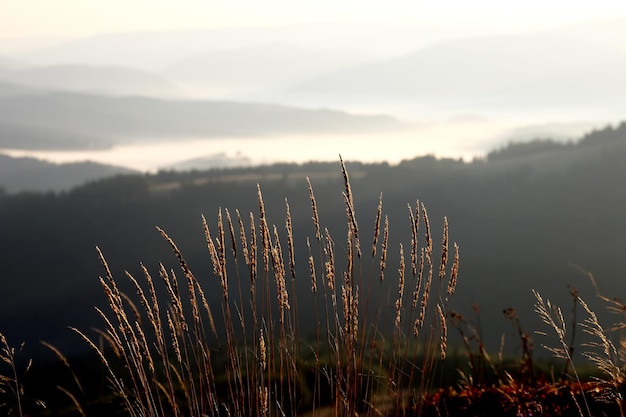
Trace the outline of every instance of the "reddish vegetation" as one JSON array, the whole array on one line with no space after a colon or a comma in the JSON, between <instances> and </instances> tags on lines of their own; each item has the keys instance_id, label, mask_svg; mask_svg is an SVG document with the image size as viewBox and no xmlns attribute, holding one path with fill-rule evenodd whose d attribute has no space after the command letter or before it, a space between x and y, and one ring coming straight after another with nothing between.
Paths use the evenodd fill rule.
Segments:
<instances>
[{"instance_id":1,"label":"reddish vegetation","mask_svg":"<svg viewBox=\"0 0 626 417\"><path fill-rule=\"evenodd\" d=\"M507 385L484 387L466 387L459 391L449 388L441 389L434 394L428 397L425 409L419 417L510 417L540 417L622 416L625 410L622 401L626 388L626 383L617 387L601 382L587 382L582 384L561 382L553 383L540 379L531 386L525 386L512 381Z\"/></svg>"}]
</instances>

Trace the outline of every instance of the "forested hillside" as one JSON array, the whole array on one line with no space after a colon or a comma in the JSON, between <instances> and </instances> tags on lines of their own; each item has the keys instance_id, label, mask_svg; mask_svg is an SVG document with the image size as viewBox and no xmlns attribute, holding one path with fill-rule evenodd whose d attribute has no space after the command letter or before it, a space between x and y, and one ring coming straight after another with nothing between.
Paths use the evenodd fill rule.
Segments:
<instances>
[{"instance_id":1,"label":"forested hillside","mask_svg":"<svg viewBox=\"0 0 626 417\"><path fill-rule=\"evenodd\" d=\"M417 198L428 208L434 237L439 240L442 216L447 216L450 224L450 240L460 245L461 265L455 308L466 313L473 302L480 305L489 348L497 351L501 334L511 334L514 330L500 312L507 307L517 307L523 324L530 330L536 327L531 289L536 289L557 302L568 303L568 284L578 287L583 297L593 302L595 292L586 277L571 264L593 271L604 293L619 296L626 295L622 282L626 269L622 261L626 240L626 163L626 124L590 133L576 143L562 144L543 142L510 145L471 163L427 156L404 161L400 165L347 163L364 248L370 245L379 197L383 193L383 212L390 221L389 271L397 270L399 242L410 241L407 203L414 207ZM163 227L177 243L198 277L220 284L213 275L200 220L203 213L213 228L219 210L228 208L233 217L237 208L247 224L249 211L258 216L257 182L262 189L269 220L284 231L286 197L290 203L296 244L297 287L306 293L309 289L306 238L314 236L306 177L310 177L318 203L320 221L339 242L346 236L341 170L338 163L283 164L263 167L178 173L164 171L154 175L130 175L97 181L63 193L3 195L0 199L0 282L0 327L11 340L26 340L31 348L40 339L48 340L69 351L85 346L65 328L68 324L84 328L100 324L92 306L104 303L98 280L103 271L94 248L99 245L116 275L121 279L125 270L140 275L140 261L154 271L161 261L172 268L177 261L154 227ZM365 248L361 273L378 277L378 259L371 261ZM307 297L299 299L299 311L306 312ZM374 279L378 291L394 291ZM218 291L209 295L209 301L217 301ZM520 348L511 342L511 351Z\"/></svg>"}]
</instances>

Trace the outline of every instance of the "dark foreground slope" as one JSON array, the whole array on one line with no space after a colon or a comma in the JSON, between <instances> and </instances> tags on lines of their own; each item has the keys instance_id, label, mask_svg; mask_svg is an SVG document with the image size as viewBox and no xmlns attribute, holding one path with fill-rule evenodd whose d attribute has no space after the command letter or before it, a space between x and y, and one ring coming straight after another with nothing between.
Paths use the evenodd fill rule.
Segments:
<instances>
[{"instance_id":1,"label":"dark foreground slope","mask_svg":"<svg viewBox=\"0 0 626 417\"><path fill-rule=\"evenodd\" d=\"M91 162L83 162L56 164L45 161L27 157L15 158L0 154L0 189L7 193L38 191L40 192L69 190L79 185L98 179L112 177L116 175L138 173L126 168Z\"/></svg>"},{"instance_id":2,"label":"dark foreground slope","mask_svg":"<svg viewBox=\"0 0 626 417\"><path fill-rule=\"evenodd\" d=\"M587 279L571 263L594 272L604 293L623 297L626 291L621 283L626 269L622 260L626 242L626 163L626 125L592 133L576 144L560 145L538 142L527 145L515 145L491 153L485 160L468 163L424 157L406 161L398 165L348 163L363 247L370 245L380 191L384 194L383 212L390 219L389 274L397 269L399 241L410 241L407 203L424 202L429 211L435 238L439 238L443 215L449 217L451 240L459 243L461 254L460 280L454 303L459 312L468 312L472 303L480 305L483 330L490 349L497 350L502 333L511 352L519 348L513 329L501 313L504 308L516 307L528 332L539 326L532 309L532 288L563 305L569 305L568 283L579 288L582 296L593 302L594 291ZM163 228L175 239L197 276L215 283L215 292L207 294L210 302L219 301L218 280L213 275L201 225L201 213L214 225L219 208L239 209L246 220L249 212L258 213L256 182L261 185L270 221L284 230L285 196L289 199L294 226L299 291L309 292L306 238L314 236L306 177L310 176L319 206L320 221L340 242L346 233L340 164L313 163L304 165L277 165L269 167L186 173L163 172L148 176L126 176L100 181L60 194L26 194L0 197L0 328L12 341L25 340L33 350L41 338L52 342L68 352L85 348L66 328L67 324L84 328L100 324L92 307L104 302L98 278L103 273L94 248L99 245L117 277L122 278L125 270L140 276L139 261L154 271L161 260L168 268L177 264L166 243L155 230L155 225ZM362 265L363 275L378 274L377 260L372 262L365 249ZM311 321L306 297L301 296L298 307L302 310L301 329ZM376 291L394 291L375 281Z\"/></svg>"}]
</instances>

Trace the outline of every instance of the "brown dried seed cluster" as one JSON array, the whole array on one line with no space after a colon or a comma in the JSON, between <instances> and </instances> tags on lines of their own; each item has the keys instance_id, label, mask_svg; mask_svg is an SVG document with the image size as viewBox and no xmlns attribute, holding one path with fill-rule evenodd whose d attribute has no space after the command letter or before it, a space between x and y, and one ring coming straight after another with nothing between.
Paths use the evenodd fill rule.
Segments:
<instances>
[{"instance_id":1,"label":"brown dried seed cluster","mask_svg":"<svg viewBox=\"0 0 626 417\"><path fill-rule=\"evenodd\" d=\"M311 183L309 177L306 178L308 187L311 203L313 215L312 218L314 223L315 229L315 235L318 242L322 241L321 240L321 235L319 219L318 211L316 202Z\"/></svg>"},{"instance_id":2,"label":"brown dried seed cluster","mask_svg":"<svg viewBox=\"0 0 626 417\"><path fill-rule=\"evenodd\" d=\"M440 337L440 356L442 360L446 358L447 342L447 329L446 318L442 306L439 304L437 304L437 309L440 321L441 328Z\"/></svg>"},{"instance_id":3,"label":"brown dried seed cluster","mask_svg":"<svg viewBox=\"0 0 626 417\"><path fill-rule=\"evenodd\" d=\"M425 249L421 248L420 253L420 258L418 271L416 283L413 295L413 299L412 308L414 310L416 309L419 298L420 293L423 279L424 261L424 250Z\"/></svg>"},{"instance_id":4,"label":"brown dried seed cluster","mask_svg":"<svg viewBox=\"0 0 626 417\"><path fill-rule=\"evenodd\" d=\"M448 283L447 293L449 296L453 295L455 291L458 278L459 264L459 249L458 244L454 243L455 254L454 256L453 265L451 270L449 284Z\"/></svg>"},{"instance_id":5,"label":"brown dried seed cluster","mask_svg":"<svg viewBox=\"0 0 626 417\"><path fill-rule=\"evenodd\" d=\"M411 260L412 272L413 276L417 276L417 255L419 251L418 247L419 245L419 235L418 237L420 219L419 204L419 200L417 200L415 210L414 212L409 203L407 206L409 211L409 216L411 228Z\"/></svg>"},{"instance_id":6,"label":"brown dried seed cluster","mask_svg":"<svg viewBox=\"0 0 626 417\"><path fill-rule=\"evenodd\" d=\"M314 293L318 292L317 291L317 282L314 259L311 253L310 241L307 237L307 244L309 255L308 261L309 265L310 274L311 280L311 291Z\"/></svg>"},{"instance_id":7,"label":"brown dried seed cluster","mask_svg":"<svg viewBox=\"0 0 626 417\"><path fill-rule=\"evenodd\" d=\"M325 229L325 237L326 243L324 251L326 258L325 265L327 284L330 291L334 291L335 285L335 273L334 250L334 245L329 233L327 229Z\"/></svg>"},{"instance_id":8,"label":"brown dried seed cluster","mask_svg":"<svg viewBox=\"0 0 626 417\"><path fill-rule=\"evenodd\" d=\"M375 257L377 250L377 246L379 235L380 229L380 225L382 213L382 193L380 193L379 200L375 222L374 229L374 235L372 249L372 257Z\"/></svg>"},{"instance_id":9,"label":"brown dried seed cluster","mask_svg":"<svg viewBox=\"0 0 626 417\"><path fill-rule=\"evenodd\" d=\"M292 279L295 279L295 253L294 246L293 231L292 220L289 205L286 198L285 200L286 208L286 219L285 226L287 231L288 243L289 259L289 263L290 271Z\"/></svg>"},{"instance_id":10,"label":"brown dried seed cluster","mask_svg":"<svg viewBox=\"0 0 626 417\"><path fill-rule=\"evenodd\" d=\"M361 258L361 251L360 247L358 225L356 220L353 197L350 182L349 177L344 163L340 155L340 160L343 177L344 177L345 193L343 194L346 205L346 212L349 222L350 226L353 230L356 249L358 258Z\"/></svg>"},{"instance_id":11,"label":"brown dried seed cluster","mask_svg":"<svg viewBox=\"0 0 626 417\"><path fill-rule=\"evenodd\" d=\"M401 319L401 314L403 301L405 281L405 263L403 246L404 245L400 244L400 266L398 271L399 275L398 282L398 295L395 306L396 310L395 327L399 327Z\"/></svg>"},{"instance_id":12,"label":"brown dried seed cluster","mask_svg":"<svg viewBox=\"0 0 626 417\"><path fill-rule=\"evenodd\" d=\"M264 334L262 330L261 329L261 333L259 337L259 342L260 362L261 368L262 370L266 370L267 364L267 349Z\"/></svg>"},{"instance_id":13,"label":"brown dried seed cluster","mask_svg":"<svg viewBox=\"0 0 626 417\"><path fill-rule=\"evenodd\" d=\"M240 240L242 247L242 251L246 265L250 265L249 253L246 235L245 231L245 227L240 213L238 209L236 209L236 214L238 221L240 233L239 238L240 236Z\"/></svg>"},{"instance_id":14,"label":"brown dried seed cluster","mask_svg":"<svg viewBox=\"0 0 626 417\"><path fill-rule=\"evenodd\" d=\"M233 255L236 261L238 253L235 236L234 226L228 209L225 209L226 217L229 230L229 232L231 240L231 248Z\"/></svg>"},{"instance_id":15,"label":"brown dried seed cluster","mask_svg":"<svg viewBox=\"0 0 626 417\"><path fill-rule=\"evenodd\" d=\"M441 253L441 257L439 273L439 280L443 280L446 274L446 270L448 258L448 222L446 217L444 217L444 222L443 235Z\"/></svg>"},{"instance_id":16,"label":"brown dried seed cluster","mask_svg":"<svg viewBox=\"0 0 626 417\"><path fill-rule=\"evenodd\" d=\"M389 223L388 218L389 217L385 216L385 223L383 235L383 239L381 252L380 269L380 281L384 281L384 272L386 267L387 251L389 235Z\"/></svg>"}]
</instances>

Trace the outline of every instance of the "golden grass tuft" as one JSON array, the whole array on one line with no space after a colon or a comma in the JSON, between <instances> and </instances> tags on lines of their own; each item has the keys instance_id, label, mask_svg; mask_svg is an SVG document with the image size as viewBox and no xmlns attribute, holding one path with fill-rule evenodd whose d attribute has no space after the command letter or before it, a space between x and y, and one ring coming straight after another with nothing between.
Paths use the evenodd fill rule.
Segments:
<instances>
[{"instance_id":1,"label":"golden grass tuft","mask_svg":"<svg viewBox=\"0 0 626 417\"><path fill-rule=\"evenodd\" d=\"M144 266L142 280L126 274L137 294L132 298L121 293L101 252L100 257L106 273L101 282L108 301L108 312L100 312L105 325L95 336L105 335L110 347L101 349L84 332L74 329L97 353L109 373L110 386L129 416L294 416L308 412L338 416L373 415L403 415L408 412L419 413L439 361L444 358L447 345L446 306L457 282L459 259L457 244L452 267L448 266L448 224L445 218L438 275L441 284L433 295L433 242L427 212L418 200L414 211L409 204L410 246L399 244L400 263L393 274L386 270L390 228L380 195L374 223L371 265L379 265L373 271L363 266L357 215L347 169L341 159L347 232L340 259L332 232L320 225L319 210L310 179L306 180L311 205L315 239L305 238L311 293L303 295L314 299L315 321L305 330L315 332L311 339L300 339L299 315L295 283L298 256L289 204L285 199L285 237L275 225L269 225L260 184L257 188L258 214L250 213L248 230L238 209L235 221L227 209L217 211L217 233L213 233L205 217L201 218L214 279L196 278L176 244L163 229L157 229L170 246L179 263L182 277L161 265L158 274L162 281L158 287ZM397 280L397 297L390 302L377 290L384 278ZM219 288L221 320L216 320L206 295ZM411 249L411 275L405 273L404 247ZM423 221L425 248L418 245L419 222ZM247 276L250 294L244 298L241 288ZM318 286L317 271L322 271L323 285ZM287 273L292 277L292 289L287 286ZM413 289L411 295L404 294L407 284ZM378 251L383 216L382 245ZM384 322L390 312L391 322Z\"/></svg>"},{"instance_id":2,"label":"golden grass tuft","mask_svg":"<svg viewBox=\"0 0 626 417\"><path fill-rule=\"evenodd\" d=\"M439 255L434 253L435 245L425 204L417 200L414 208L407 203L411 245L399 244L397 268L387 268L390 240L390 220L384 212L381 192L375 216L370 261L362 259L356 211L347 168L341 159L347 232L341 243L321 223L311 180L306 179L316 240L306 237L306 254L310 283L296 289L297 247L290 204L285 200L284 236L276 225L269 225L261 187L257 184L258 216L250 212L248 229L238 209L232 218L229 209L219 209L214 231L203 215L201 219L213 275L197 279L174 240L162 228L156 228L176 257L180 271L168 269L161 263L155 276L141 263L141 279L126 272L122 278L114 277L103 253L96 248L105 273L100 282L107 301L107 309L95 308L104 325L90 335L81 329L70 328L96 353L106 372L108 386L122 413L131 416L235 416L240 417L333 416L392 416L419 415L431 405L428 412L449 416L447 406L462 398L461 408L481 407L483 399L472 395L490 392L502 400L501 409L517 409L517 415L536 415L549 393L566 392L577 416L596 416L599 402L611 405L623 417L626 413L622 395L625 386L626 340L610 338L626 328L625 305L621 300L601 295L593 276L585 271L608 310L622 316L621 321L607 329L575 289L569 289L576 306L581 306L586 318L568 328L562 310L535 291L535 311L550 330L536 333L546 336L552 335L556 343L542 345L567 364L559 382L547 383L534 378L530 337L522 331L516 309L504 309L504 316L513 322L523 343L522 368L529 365L531 378L515 378L506 371L496 387L463 374L462 395L446 397L441 389L425 402L433 387L437 366L446 359L448 346L448 320L460 332L468 353L470 369L475 376L485 367L498 374L476 329L464 330L468 323L461 315L446 308L457 287L460 261L459 246L454 242L451 255L448 218L444 217ZM0 365L8 368L9 374L0 373L0 410L8 410L8 415L25 416L22 405L26 398L21 380L31 366L30 360L21 373L16 358L23 346L14 349L0 332ZM578 326L592 338L582 355L602 373L590 383L582 381L573 362L573 333ZM83 387L66 357L52 345L42 342L69 369L80 396L61 386L56 387L82 416L89 415L79 398L85 398ZM313 298L314 320L301 327L298 297ZM135 294L122 293L121 279L128 280ZM218 293L217 303L210 304L207 294ZM472 354L471 340L479 344L478 354ZM404 254L410 246L410 270ZM241 290L248 279L249 294ZM571 368L574 378L565 382Z\"/></svg>"}]
</instances>

